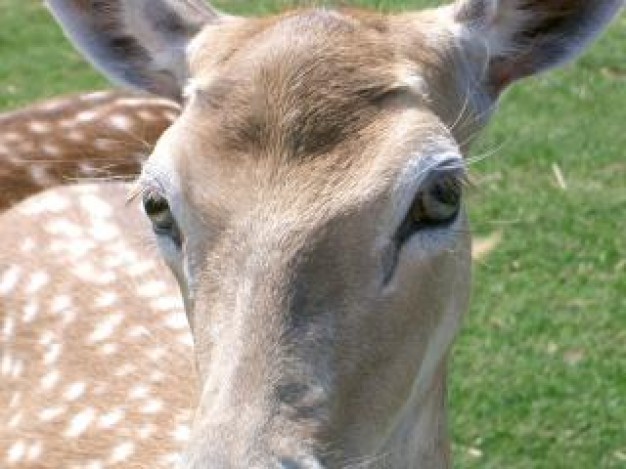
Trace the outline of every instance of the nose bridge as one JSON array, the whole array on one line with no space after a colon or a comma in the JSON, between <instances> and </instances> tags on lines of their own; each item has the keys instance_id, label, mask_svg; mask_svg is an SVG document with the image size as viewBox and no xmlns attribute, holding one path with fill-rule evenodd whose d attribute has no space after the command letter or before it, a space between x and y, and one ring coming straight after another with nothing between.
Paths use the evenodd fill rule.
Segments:
<instances>
[{"instance_id":1,"label":"nose bridge","mask_svg":"<svg viewBox=\"0 0 626 469\"><path fill-rule=\"evenodd\" d=\"M196 316L208 318L204 326L196 329L196 342L203 353L199 359L203 384L202 400L197 419L194 441L213 447L228 447L227 456L243 460L256 452L291 458L293 448L307 455L309 442L314 442L327 416L328 398L333 381L332 364L332 317L330 308L318 309L306 284L310 277L307 266L309 261L301 233L273 233L248 232L237 235L230 234L228 245L229 256L212 256L210 270L221 275L221 279L206 278L214 284L198 297Z\"/></svg>"}]
</instances>

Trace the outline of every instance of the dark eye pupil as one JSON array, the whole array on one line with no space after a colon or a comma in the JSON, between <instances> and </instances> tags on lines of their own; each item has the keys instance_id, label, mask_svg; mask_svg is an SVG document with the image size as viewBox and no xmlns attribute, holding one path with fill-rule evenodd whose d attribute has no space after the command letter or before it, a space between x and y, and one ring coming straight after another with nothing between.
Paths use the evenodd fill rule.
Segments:
<instances>
[{"instance_id":1,"label":"dark eye pupil","mask_svg":"<svg viewBox=\"0 0 626 469\"><path fill-rule=\"evenodd\" d=\"M144 200L144 207L147 215L151 217L159 215L169 211L169 205L167 201L163 197L153 194L148 194Z\"/></svg>"},{"instance_id":2,"label":"dark eye pupil","mask_svg":"<svg viewBox=\"0 0 626 469\"><path fill-rule=\"evenodd\" d=\"M432 197L443 204L451 206L456 206L459 204L461 197L461 186L459 181L452 178L441 181L432 188L431 193Z\"/></svg>"},{"instance_id":3,"label":"dark eye pupil","mask_svg":"<svg viewBox=\"0 0 626 469\"><path fill-rule=\"evenodd\" d=\"M180 248L182 245L182 236L171 210L167 199L158 193L150 191L144 195L143 204L146 215L150 218L153 230L158 236L165 236L169 238Z\"/></svg>"}]
</instances>

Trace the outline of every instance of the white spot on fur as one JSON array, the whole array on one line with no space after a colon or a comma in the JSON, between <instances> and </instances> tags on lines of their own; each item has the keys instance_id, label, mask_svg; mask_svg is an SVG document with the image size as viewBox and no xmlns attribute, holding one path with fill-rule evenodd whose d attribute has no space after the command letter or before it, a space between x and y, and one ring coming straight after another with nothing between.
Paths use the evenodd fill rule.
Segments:
<instances>
[{"instance_id":1,"label":"white spot on fur","mask_svg":"<svg viewBox=\"0 0 626 469\"><path fill-rule=\"evenodd\" d=\"M55 343L50 345L48 350L43 358L44 365L49 366L53 364L59 359L62 348L62 345L58 343Z\"/></svg>"},{"instance_id":2,"label":"white spot on fur","mask_svg":"<svg viewBox=\"0 0 626 469\"><path fill-rule=\"evenodd\" d=\"M16 379L20 378L22 374L24 369L24 365L23 360L18 359L14 359L12 369L11 367L10 375L12 379Z\"/></svg>"},{"instance_id":3,"label":"white spot on fur","mask_svg":"<svg viewBox=\"0 0 626 469\"><path fill-rule=\"evenodd\" d=\"M100 115L97 111L91 110L86 110L88 111L83 111L78 114L77 114L75 118L77 123L90 123L98 119Z\"/></svg>"},{"instance_id":4,"label":"white spot on fur","mask_svg":"<svg viewBox=\"0 0 626 469\"><path fill-rule=\"evenodd\" d=\"M114 355L118 350L118 344L109 343L108 344L104 344L100 349L100 353L104 355Z\"/></svg>"},{"instance_id":5,"label":"white spot on fur","mask_svg":"<svg viewBox=\"0 0 626 469\"><path fill-rule=\"evenodd\" d=\"M60 111L68 106L68 101L64 99L55 99L48 102L41 104L40 107L43 111L50 112Z\"/></svg>"},{"instance_id":6,"label":"white spot on fur","mask_svg":"<svg viewBox=\"0 0 626 469\"><path fill-rule=\"evenodd\" d=\"M160 383L164 381L166 377L166 375L162 372L157 370L150 373L149 379L151 383Z\"/></svg>"},{"instance_id":7,"label":"white spot on fur","mask_svg":"<svg viewBox=\"0 0 626 469\"><path fill-rule=\"evenodd\" d=\"M10 374L13 367L13 361L12 356L5 352L3 356L2 361L0 368L1 373L3 376L7 376Z\"/></svg>"},{"instance_id":8,"label":"white spot on fur","mask_svg":"<svg viewBox=\"0 0 626 469\"><path fill-rule=\"evenodd\" d=\"M160 458L160 463L164 465L164 466L173 467L178 467L181 463L182 462L182 458L180 454L176 453L170 453Z\"/></svg>"},{"instance_id":9,"label":"white spot on fur","mask_svg":"<svg viewBox=\"0 0 626 469\"><path fill-rule=\"evenodd\" d=\"M98 308L106 308L111 306L116 303L118 299L118 295L113 292L105 292L96 298L95 305Z\"/></svg>"},{"instance_id":10,"label":"white spot on fur","mask_svg":"<svg viewBox=\"0 0 626 469\"><path fill-rule=\"evenodd\" d=\"M68 386L65 391L63 395L64 399L71 402L76 400L85 394L87 387L86 383L82 382L77 382Z\"/></svg>"},{"instance_id":11,"label":"white spot on fur","mask_svg":"<svg viewBox=\"0 0 626 469\"><path fill-rule=\"evenodd\" d=\"M117 408L100 417L99 422L99 426L102 428L111 428L117 425L125 416L125 412L119 408Z\"/></svg>"},{"instance_id":12,"label":"white spot on fur","mask_svg":"<svg viewBox=\"0 0 626 469\"><path fill-rule=\"evenodd\" d=\"M163 114L164 118L170 122L174 122L178 117L178 113L170 111L165 111Z\"/></svg>"},{"instance_id":13,"label":"white spot on fur","mask_svg":"<svg viewBox=\"0 0 626 469\"><path fill-rule=\"evenodd\" d=\"M8 269L4 271L0 280L0 295L6 295L13 291L20 277L21 268L15 265L11 265Z\"/></svg>"},{"instance_id":14,"label":"white spot on fur","mask_svg":"<svg viewBox=\"0 0 626 469\"><path fill-rule=\"evenodd\" d=\"M43 445L41 441L38 441L31 444L27 452L27 460L32 462L38 460L42 456L43 452Z\"/></svg>"},{"instance_id":15,"label":"white spot on fur","mask_svg":"<svg viewBox=\"0 0 626 469\"><path fill-rule=\"evenodd\" d=\"M171 296L167 297L160 297L150 302L152 308L162 311L181 310L185 307L184 306L181 298L177 296Z\"/></svg>"},{"instance_id":16,"label":"white spot on fur","mask_svg":"<svg viewBox=\"0 0 626 469\"><path fill-rule=\"evenodd\" d=\"M28 123L28 127L31 132L39 134L47 133L51 131L52 130L52 126L50 123L41 121L32 121Z\"/></svg>"},{"instance_id":17,"label":"white spot on fur","mask_svg":"<svg viewBox=\"0 0 626 469\"><path fill-rule=\"evenodd\" d=\"M150 335L149 332L146 327L142 326L133 326L128 332L127 336L134 339L142 337L146 337Z\"/></svg>"},{"instance_id":18,"label":"white spot on fur","mask_svg":"<svg viewBox=\"0 0 626 469\"><path fill-rule=\"evenodd\" d=\"M1 136L2 140L8 143L16 143L22 141L25 137L25 136L16 132L8 132Z\"/></svg>"},{"instance_id":19,"label":"white spot on fur","mask_svg":"<svg viewBox=\"0 0 626 469\"><path fill-rule=\"evenodd\" d=\"M80 264L72 269L72 273L84 281L99 285L108 285L114 282L117 278L116 274L111 271L98 271L92 264L84 262Z\"/></svg>"},{"instance_id":20,"label":"white spot on fur","mask_svg":"<svg viewBox=\"0 0 626 469\"><path fill-rule=\"evenodd\" d=\"M128 395L129 399L134 400L138 400L147 398L150 392L150 390L147 386L141 385L137 385L132 388Z\"/></svg>"},{"instance_id":21,"label":"white spot on fur","mask_svg":"<svg viewBox=\"0 0 626 469\"><path fill-rule=\"evenodd\" d=\"M94 420L96 414L94 408L88 408L73 417L68 427L64 433L65 436L69 438L76 438L85 433Z\"/></svg>"},{"instance_id":22,"label":"white spot on fur","mask_svg":"<svg viewBox=\"0 0 626 469\"><path fill-rule=\"evenodd\" d=\"M80 162L78 166L79 172L84 176L92 176L97 174L98 173L98 169L92 164L88 162Z\"/></svg>"},{"instance_id":23,"label":"white spot on fur","mask_svg":"<svg viewBox=\"0 0 626 469\"><path fill-rule=\"evenodd\" d=\"M9 419L8 423L8 427L12 429L15 429L19 427L23 419L23 415L20 411L18 413L14 415Z\"/></svg>"},{"instance_id":24,"label":"white spot on fur","mask_svg":"<svg viewBox=\"0 0 626 469\"><path fill-rule=\"evenodd\" d=\"M167 318L165 322L166 327L175 330L183 330L189 327L188 322L186 316L182 312L182 307L181 311L177 313L170 314Z\"/></svg>"},{"instance_id":25,"label":"white spot on fur","mask_svg":"<svg viewBox=\"0 0 626 469\"><path fill-rule=\"evenodd\" d=\"M123 321L123 314L115 314L109 316L104 319L98 324L93 332L89 335L88 340L89 343L95 343L100 342L110 337Z\"/></svg>"},{"instance_id":26,"label":"white spot on fur","mask_svg":"<svg viewBox=\"0 0 626 469\"><path fill-rule=\"evenodd\" d=\"M95 461L90 461L85 468L86 469L104 469L104 464L102 461L94 460Z\"/></svg>"},{"instance_id":27,"label":"white spot on fur","mask_svg":"<svg viewBox=\"0 0 626 469\"><path fill-rule=\"evenodd\" d=\"M60 121L59 121L58 125L63 129L71 129L77 126L78 124L75 120L71 119L64 119Z\"/></svg>"},{"instance_id":28,"label":"white spot on fur","mask_svg":"<svg viewBox=\"0 0 626 469\"><path fill-rule=\"evenodd\" d=\"M51 243L48 250L52 253L65 255L69 256L76 261L80 258L85 257L87 253L88 253L96 247L95 241L84 238L78 238L70 240L56 240Z\"/></svg>"},{"instance_id":29,"label":"white spot on fur","mask_svg":"<svg viewBox=\"0 0 626 469\"><path fill-rule=\"evenodd\" d=\"M101 218L109 217L113 215L113 209L111 205L97 195L90 194L86 194L79 197L79 203L83 209L94 216L94 217Z\"/></svg>"},{"instance_id":30,"label":"white spot on fur","mask_svg":"<svg viewBox=\"0 0 626 469\"><path fill-rule=\"evenodd\" d=\"M133 121L127 115L117 114L110 117L109 120L110 124L115 128L119 130L126 131L130 131L133 127Z\"/></svg>"},{"instance_id":31,"label":"white spot on fur","mask_svg":"<svg viewBox=\"0 0 626 469\"><path fill-rule=\"evenodd\" d=\"M51 408L46 408L39 412L38 416L41 422L49 422L55 420L66 412L66 407L49 407Z\"/></svg>"},{"instance_id":32,"label":"white spot on fur","mask_svg":"<svg viewBox=\"0 0 626 469\"><path fill-rule=\"evenodd\" d=\"M63 154L63 153L62 149L58 146L53 144L47 143L45 143L41 148L41 149L46 155L54 158L58 157Z\"/></svg>"},{"instance_id":33,"label":"white spot on fur","mask_svg":"<svg viewBox=\"0 0 626 469\"><path fill-rule=\"evenodd\" d=\"M137 98L122 98L115 100L115 104L120 107L140 107L149 106L153 101L149 99Z\"/></svg>"},{"instance_id":34,"label":"white spot on fur","mask_svg":"<svg viewBox=\"0 0 626 469\"><path fill-rule=\"evenodd\" d=\"M113 93L109 91L100 91L96 92L92 92L81 96L81 100L89 102L99 102L108 99L113 96Z\"/></svg>"},{"instance_id":35,"label":"white spot on fur","mask_svg":"<svg viewBox=\"0 0 626 469\"><path fill-rule=\"evenodd\" d=\"M11 317L7 317L4 322L3 333L5 340L9 339L13 335L15 327L15 322L13 318Z\"/></svg>"},{"instance_id":36,"label":"white spot on fur","mask_svg":"<svg viewBox=\"0 0 626 469\"><path fill-rule=\"evenodd\" d=\"M156 425L150 424L146 424L139 429L138 434L140 439L145 440L149 439L150 438L156 433L157 429Z\"/></svg>"},{"instance_id":37,"label":"white spot on fur","mask_svg":"<svg viewBox=\"0 0 626 469\"><path fill-rule=\"evenodd\" d=\"M49 234L68 237L75 238L81 237L83 234L83 230L81 226L66 219L54 219L46 225L46 230Z\"/></svg>"},{"instance_id":38,"label":"white spot on fur","mask_svg":"<svg viewBox=\"0 0 626 469\"><path fill-rule=\"evenodd\" d=\"M138 287L136 291L137 295L144 297L157 297L164 294L167 290L167 286L165 282L158 280L153 280L153 281L143 284Z\"/></svg>"},{"instance_id":39,"label":"white spot on fur","mask_svg":"<svg viewBox=\"0 0 626 469\"><path fill-rule=\"evenodd\" d=\"M118 368L114 373L116 377L125 377L130 375L136 371L136 367L131 364L127 363Z\"/></svg>"},{"instance_id":40,"label":"white spot on fur","mask_svg":"<svg viewBox=\"0 0 626 469\"><path fill-rule=\"evenodd\" d=\"M161 360L166 354L166 349L162 347L156 347L147 351L146 354L151 360L156 362Z\"/></svg>"},{"instance_id":41,"label":"white spot on fur","mask_svg":"<svg viewBox=\"0 0 626 469\"><path fill-rule=\"evenodd\" d=\"M36 248L36 244L34 240L32 238L28 237L22 241L20 248L21 252L26 253L30 253Z\"/></svg>"},{"instance_id":42,"label":"white spot on fur","mask_svg":"<svg viewBox=\"0 0 626 469\"><path fill-rule=\"evenodd\" d=\"M162 411L164 405L162 401L158 399L150 399L149 401L145 403L143 407L139 410L143 413L146 414L154 414L158 413Z\"/></svg>"},{"instance_id":43,"label":"white spot on fur","mask_svg":"<svg viewBox=\"0 0 626 469\"><path fill-rule=\"evenodd\" d=\"M26 445L23 440L19 440L12 444L7 453L6 461L10 464L14 464L22 461L25 455L26 451Z\"/></svg>"},{"instance_id":44,"label":"white spot on fur","mask_svg":"<svg viewBox=\"0 0 626 469\"><path fill-rule=\"evenodd\" d=\"M152 122L160 119L159 118L159 117L155 112L151 111L139 111L137 114L139 118L143 121L148 122Z\"/></svg>"},{"instance_id":45,"label":"white spot on fur","mask_svg":"<svg viewBox=\"0 0 626 469\"><path fill-rule=\"evenodd\" d=\"M41 335L39 340L39 344L43 346L45 346L49 345L55 341L55 334L50 331L44 331Z\"/></svg>"},{"instance_id":46,"label":"white spot on fur","mask_svg":"<svg viewBox=\"0 0 626 469\"><path fill-rule=\"evenodd\" d=\"M109 241L115 238L120 235L120 231L118 227L113 224L107 223L96 223L89 231L90 235L97 241Z\"/></svg>"},{"instance_id":47,"label":"white spot on fur","mask_svg":"<svg viewBox=\"0 0 626 469\"><path fill-rule=\"evenodd\" d=\"M157 264L153 261L142 261L144 262L139 262L129 267L126 271L130 276L137 277L145 275L150 271L157 268Z\"/></svg>"},{"instance_id":48,"label":"white spot on fur","mask_svg":"<svg viewBox=\"0 0 626 469\"><path fill-rule=\"evenodd\" d=\"M72 300L70 296L66 295L58 295L54 297L54 298L51 304L51 310L53 314L58 314L71 307L72 305Z\"/></svg>"},{"instance_id":49,"label":"white spot on fur","mask_svg":"<svg viewBox=\"0 0 626 469\"><path fill-rule=\"evenodd\" d=\"M11 409L16 408L21 403L22 397L21 393L19 392L15 392L12 396L8 406L10 410Z\"/></svg>"},{"instance_id":50,"label":"white spot on fur","mask_svg":"<svg viewBox=\"0 0 626 469\"><path fill-rule=\"evenodd\" d=\"M189 441L191 432L189 426L185 425L178 425L176 429L172 432L172 437L173 437L175 441L181 442L185 442Z\"/></svg>"},{"instance_id":51,"label":"white spot on fur","mask_svg":"<svg viewBox=\"0 0 626 469\"><path fill-rule=\"evenodd\" d=\"M122 462L126 460L133 454L135 450L135 445L131 442L125 442L115 447L111 455L110 462L112 464L116 464Z\"/></svg>"},{"instance_id":52,"label":"white spot on fur","mask_svg":"<svg viewBox=\"0 0 626 469\"><path fill-rule=\"evenodd\" d=\"M20 206L20 211L26 215L39 215L47 212L50 213L59 213L65 211L69 206L69 201L65 198L53 192L49 192L40 196L30 199Z\"/></svg>"},{"instance_id":53,"label":"white spot on fur","mask_svg":"<svg viewBox=\"0 0 626 469\"><path fill-rule=\"evenodd\" d=\"M47 391L51 391L56 385L60 379L60 372L56 369L49 372L41 378L40 383L42 390Z\"/></svg>"},{"instance_id":54,"label":"white spot on fur","mask_svg":"<svg viewBox=\"0 0 626 469\"><path fill-rule=\"evenodd\" d=\"M179 337L179 343L185 346L192 347L194 346L193 338L191 334L187 333Z\"/></svg>"},{"instance_id":55,"label":"white spot on fur","mask_svg":"<svg viewBox=\"0 0 626 469\"><path fill-rule=\"evenodd\" d=\"M32 322L35 319L39 312L39 308L38 304L34 302L30 302L24 307L23 312L22 321L27 324Z\"/></svg>"},{"instance_id":56,"label":"white spot on fur","mask_svg":"<svg viewBox=\"0 0 626 469\"><path fill-rule=\"evenodd\" d=\"M91 144L98 150L104 152L112 151L119 147L119 140L114 140L103 138L96 138Z\"/></svg>"},{"instance_id":57,"label":"white spot on fur","mask_svg":"<svg viewBox=\"0 0 626 469\"><path fill-rule=\"evenodd\" d=\"M36 293L49 283L50 279L49 275L43 271L38 271L31 275L29 282L26 288L26 293L31 295Z\"/></svg>"}]
</instances>

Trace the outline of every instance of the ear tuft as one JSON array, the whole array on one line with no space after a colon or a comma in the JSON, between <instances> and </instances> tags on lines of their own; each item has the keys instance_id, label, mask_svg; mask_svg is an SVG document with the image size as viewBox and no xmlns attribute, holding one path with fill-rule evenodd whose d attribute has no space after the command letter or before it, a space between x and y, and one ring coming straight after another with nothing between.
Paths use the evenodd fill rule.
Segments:
<instances>
[{"instance_id":1,"label":"ear tuft","mask_svg":"<svg viewBox=\"0 0 626 469\"><path fill-rule=\"evenodd\" d=\"M68 37L90 62L115 82L179 100L188 74L185 53L186 46L203 27L220 19L220 15L201 0L45 0L48 6Z\"/></svg>"}]
</instances>

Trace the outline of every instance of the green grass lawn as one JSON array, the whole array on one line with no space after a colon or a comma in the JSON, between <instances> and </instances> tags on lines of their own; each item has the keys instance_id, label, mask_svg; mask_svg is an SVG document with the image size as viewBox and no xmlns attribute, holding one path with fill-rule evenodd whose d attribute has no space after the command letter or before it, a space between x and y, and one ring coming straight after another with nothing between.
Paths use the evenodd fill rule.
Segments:
<instances>
[{"instance_id":1,"label":"green grass lawn","mask_svg":"<svg viewBox=\"0 0 626 469\"><path fill-rule=\"evenodd\" d=\"M473 306L455 348L452 361L451 418L456 468L626 468L626 14L622 16L607 35L576 65L518 86L504 97L499 114L473 153L491 155L472 168L478 183L469 200L475 232L482 235L501 230L504 239L495 252L476 267ZM63 38L38 0L0 0L0 109L14 108L34 100L76 90L104 88L107 83L85 64ZM222 0L217 4L226 10L239 13L268 12L293 2L283 0ZM438 3L421 1L363 0L353 3L391 9ZM558 185L552 167L559 166L567 183L566 191Z\"/></svg>"}]
</instances>

